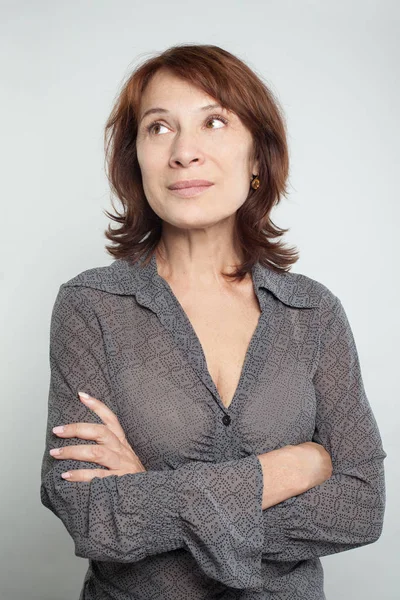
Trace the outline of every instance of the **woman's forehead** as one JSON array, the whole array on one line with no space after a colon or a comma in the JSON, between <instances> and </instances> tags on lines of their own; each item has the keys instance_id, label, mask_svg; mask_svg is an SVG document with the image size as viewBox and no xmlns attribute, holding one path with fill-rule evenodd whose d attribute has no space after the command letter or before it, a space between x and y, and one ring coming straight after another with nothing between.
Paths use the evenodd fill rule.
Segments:
<instances>
[{"instance_id":1,"label":"woman's forehead","mask_svg":"<svg viewBox=\"0 0 400 600\"><path fill-rule=\"evenodd\" d=\"M209 105L218 103L217 99L211 96L203 90L188 81L169 73L156 73L147 85L140 98L140 109L143 111L150 108L150 103L168 110L183 104L188 105L194 108L201 108L205 105Z\"/></svg>"}]
</instances>

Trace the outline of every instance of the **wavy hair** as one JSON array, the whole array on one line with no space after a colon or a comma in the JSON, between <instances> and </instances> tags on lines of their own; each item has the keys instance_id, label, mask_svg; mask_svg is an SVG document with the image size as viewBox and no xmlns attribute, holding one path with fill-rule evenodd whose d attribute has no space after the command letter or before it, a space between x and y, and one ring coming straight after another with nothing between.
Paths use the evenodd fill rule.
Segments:
<instances>
[{"instance_id":1,"label":"wavy hair","mask_svg":"<svg viewBox=\"0 0 400 600\"><path fill-rule=\"evenodd\" d=\"M287 183L289 168L289 156L284 115L278 100L258 75L236 56L215 45L186 45L178 44L146 60L135 69L123 85L106 123L104 134L106 173L111 190L123 205L120 213L110 198L115 214L105 211L108 217L120 225L113 230L110 223L104 236L113 243L105 248L115 259L123 259L134 262L147 253L146 264L158 245L162 232L162 220L153 210L145 197L136 150L139 110L141 97L148 83L158 70L165 69L202 90L219 102L221 106L235 113L252 134L253 142L253 155L259 162L260 187L255 191L249 184L249 193L244 203L236 212L235 227L235 238L242 252L244 260L231 274L223 274L229 278L241 280L257 261L277 272L286 271L299 259L297 248L287 248L281 240L274 241L289 230L277 227L272 221L270 215L272 208L279 203L281 196L287 196Z\"/></svg>"}]
</instances>

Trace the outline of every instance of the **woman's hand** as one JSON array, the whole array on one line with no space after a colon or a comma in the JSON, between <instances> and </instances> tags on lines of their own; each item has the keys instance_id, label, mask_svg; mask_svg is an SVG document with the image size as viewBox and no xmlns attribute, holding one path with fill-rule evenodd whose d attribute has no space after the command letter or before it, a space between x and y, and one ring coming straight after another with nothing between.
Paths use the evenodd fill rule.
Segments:
<instances>
[{"instance_id":1,"label":"woman's hand","mask_svg":"<svg viewBox=\"0 0 400 600\"><path fill-rule=\"evenodd\" d=\"M287 445L260 455L258 455L263 473L263 485L262 510L268 508L294 496L299 495L329 479L332 474L332 462L329 454L322 445L312 442L306 442L296 445Z\"/></svg>"},{"instance_id":2,"label":"woman's hand","mask_svg":"<svg viewBox=\"0 0 400 600\"><path fill-rule=\"evenodd\" d=\"M296 458L296 469L301 481L302 489L302 493L314 487L323 483L331 477L333 473L333 466L330 454L327 451L322 445L311 441L307 441L294 446L290 446L290 450Z\"/></svg>"},{"instance_id":3,"label":"woman's hand","mask_svg":"<svg viewBox=\"0 0 400 600\"><path fill-rule=\"evenodd\" d=\"M104 424L80 423L73 423L53 428L53 433L63 438L79 438L89 440L95 440L98 444L67 446L50 450L50 454L57 459L68 459L92 462L105 466L109 469L90 469L74 470L62 474L62 477L71 481L89 481L95 477L106 477L112 475L123 475L129 473L145 472L146 470L128 442L116 415L101 401L79 391L79 397L83 403L100 417Z\"/></svg>"}]
</instances>

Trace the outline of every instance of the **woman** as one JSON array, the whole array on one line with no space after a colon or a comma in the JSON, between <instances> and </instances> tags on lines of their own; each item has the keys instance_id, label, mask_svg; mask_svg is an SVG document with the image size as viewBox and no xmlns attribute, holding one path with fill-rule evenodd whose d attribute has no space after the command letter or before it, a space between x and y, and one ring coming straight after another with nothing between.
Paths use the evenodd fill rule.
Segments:
<instances>
[{"instance_id":1,"label":"woman","mask_svg":"<svg viewBox=\"0 0 400 600\"><path fill-rule=\"evenodd\" d=\"M110 266L89 269L61 285L52 313L50 350L51 376L46 446L42 468L41 501L61 519L73 539L76 555L90 560L80 599L289 599L320 600L324 598L321 557L375 542L381 535L385 507L384 452L378 427L364 390L354 338L340 299L322 283L289 270L299 256L275 239L286 231L273 226L269 213L285 191L288 174L288 149L280 106L263 82L238 58L216 46L175 46L141 64L126 82L106 126L109 180L124 209L111 217L120 227L106 231L114 261Z\"/></svg>"}]
</instances>

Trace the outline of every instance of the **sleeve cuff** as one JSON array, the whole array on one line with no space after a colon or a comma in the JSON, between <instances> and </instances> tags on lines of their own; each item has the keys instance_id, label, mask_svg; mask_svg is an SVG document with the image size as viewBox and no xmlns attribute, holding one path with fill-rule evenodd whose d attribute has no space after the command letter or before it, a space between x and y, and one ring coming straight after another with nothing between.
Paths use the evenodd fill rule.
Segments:
<instances>
[{"instance_id":1,"label":"sleeve cuff","mask_svg":"<svg viewBox=\"0 0 400 600\"><path fill-rule=\"evenodd\" d=\"M176 500L179 511L184 546L190 551L199 565L208 576L223 583L229 587L243 589L262 587L261 567L263 542L263 516L262 511L263 477L261 464L256 454L247 457L214 464L197 462L188 464L176 471Z\"/></svg>"}]
</instances>

